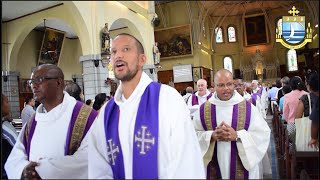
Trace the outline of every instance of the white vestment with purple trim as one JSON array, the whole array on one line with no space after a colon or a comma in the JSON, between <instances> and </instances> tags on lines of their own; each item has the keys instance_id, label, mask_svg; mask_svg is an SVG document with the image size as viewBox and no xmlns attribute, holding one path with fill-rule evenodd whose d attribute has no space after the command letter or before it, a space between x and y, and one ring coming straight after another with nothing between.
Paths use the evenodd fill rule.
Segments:
<instances>
[{"instance_id":1,"label":"white vestment with purple trim","mask_svg":"<svg viewBox=\"0 0 320 180\"><path fill-rule=\"evenodd\" d=\"M46 112L41 104L36 111L36 115L37 127L34 132L31 144L30 155L29 160L37 162L41 164L35 168L42 179L65 179L69 178L74 179L88 179L88 173L87 136L85 136L80 146L74 155L70 156L65 156L66 139L69 125L74 107L77 101L72 97L68 93L64 92L64 97L63 102L49 112ZM5 168L9 179L20 179L24 167L30 163L28 159L23 141L24 137L25 125L19 135L16 143L5 165Z\"/></svg>"},{"instance_id":2,"label":"white vestment with purple trim","mask_svg":"<svg viewBox=\"0 0 320 180\"><path fill-rule=\"evenodd\" d=\"M174 89L166 85L162 84L160 89L159 106L159 127L158 150L158 179L205 179L205 172L200 149L187 106L181 95ZM133 148L136 145L133 140L135 136L134 131L137 112L141 97L145 89L153 81L143 72L141 78L136 88L128 99L123 96L121 82L114 96L114 101L119 107L119 138L120 140L126 179L133 179L133 158L132 154ZM111 165L113 163L112 159L117 157L111 156L111 152L106 143L104 120L106 103L101 109L97 119L94 123L90 131L90 135L88 139L88 144L89 150L88 155L89 163L89 179L111 179L114 177Z\"/></svg>"},{"instance_id":3,"label":"white vestment with purple trim","mask_svg":"<svg viewBox=\"0 0 320 180\"><path fill-rule=\"evenodd\" d=\"M270 139L270 129L268 125L264 119L260 115L256 115L260 113L256 107L251 104L251 116L250 125L247 132L245 129L236 132L240 138L242 140L236 143L237 148L242 163L245 169L249 171L249 179L256 179L260 178L259 164L267 151L269 145ZM231 123L233 111L233 106L239 103L245 99L235 90L231 99L227 101L220 101L215 91L212 98L209 99L209 102L216 105L216 120L218 125L223 121L231 126ZM214 150L215 142L210 143L211 138L213 131L204 131L203 127L201 123L199 110L195 114L193 121L196 130L202 153L205 166L206 167L211 160ZM231 142L219 142L217 158L219 164L221 175L223 179L230 179L230 162Z\"/></svg>"}]
</instances>

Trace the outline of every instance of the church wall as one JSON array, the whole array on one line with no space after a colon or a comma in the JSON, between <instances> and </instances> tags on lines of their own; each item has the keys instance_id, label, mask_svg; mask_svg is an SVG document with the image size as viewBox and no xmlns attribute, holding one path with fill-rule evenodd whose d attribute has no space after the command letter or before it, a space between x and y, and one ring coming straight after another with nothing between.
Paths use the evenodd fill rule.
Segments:
<instances>
[{"instance_id":1,"label":"church wall","mask_svg":"<svg viewBox=\"0 0 320 180\"><path fill-rule=\"evenodd\" d=\"M241 16L231 16L226 18L221 25L223 27L223 31L224 43L218 44L215 43L215 36L214 36L212 44L214 51L213 58L214 64L213 68L214 72L224 67L223 66L223 58L228 55L232 56L234 69L239 69L242 65L247 64L245 65L251 64L250 60L255 54L257 47L261 52L264 57L266 63L274 63L278 61L280 65L286 65L287 63L286 52L287 54L288 49L283 46L279 43L274 42L274 44L272 44L271 38L275 38L268 31L269 40L269 44L254 46L244 46L241 50L241 46L238 40L240 36L242 36L243 42L244 45L244 35L240 34L240 28ZM288 11L282 8L278 8L267 12L268 17L270 18L271 26L271 31L275 31L275 27L276 19L279 17L288 15ZM227 28L230 23L236 25L237 43L227 43ZM310 48L315 47L319 47L318 42L318 35L309 46ZM298 55L298 62L305 62L305 57L302 55ZM296 7L304 7L304 4L298 3ZM218 17L212 18L214 25ZM318 31L318 28L315 30ZM308 14L305 15L308 16Z\"/></svg>"},{"instance_id":2,"label":"church wall","mask_svg":"<svg viewBox=\"0 0 320 180\"><path fill-rule=\"evenodd\" d=\"M43 32L32 30L28 35L22 45L18 54L18 58L17 69L20 73L20 78L26 79L30 78L32 68L36 67L38 63L39 53L42 42ZM79 61L79 58L82 54L80 43L78 39L71 39L65 38L60 57L58 66L63 70L65 76L65 80L72 80L72 74L82 75L82 67Z\"/></svg>"},{"instance_id":3,"label":"church wall","mask_svg":"<svg viewBox=\"0 0 320 180\"><path fill-rule=\"evenodd\" d=\"M81 47L79 40L80 39L69 39L65 38L63 46L63 50L62 50L59 62L59 66L63 71L65 76L65 80L72 80L72 75L82 75L82 66L80 61L79 60L80 56L82 56L82 52Z\"/></svg>"},{"instance_id":4,"label":"church wall","mask_svg":"<svg viewBox=\"0 0 320 180\"><path fill-rule=\"evenodd\" d=\"M173 27L181 25L190 24L192 25L192 29L193 35L192 33L193 49L193 56L177 58L161 59L160 64L162 68L158 70L161 71L172 70L174 65L185 64L192 64L193 67L197 67L202 66L210 69L212 68L211 53L209 30L209 23L207 18L204 24L206 28L205 33L207 37L203 37L203 34L197 34L200 33L199 29L199 16L198 18L199 9L197 3L193 1L189 2L191 9L193 20L193 25L191 24L190 17L188 9L185 1L177 1L163 4L161 6L164 17L160 16L161 14L158 4L155 8L157 14L160 20L160 24L159 27L156 27L155 30L165 28L164 25L163 18L165 19L167 25L166 28ZM203 45L198 45L199 40Z\"/></svg>"},{"instance_id":5,"label":"church wall","mask_svg":"<svg viewBox=\"0 0 320 180\"><path fill-rule=\"evenodd\" d=\"M37 66L39 55L40 49L42 42L43 35L44 33L40 31L36 31L32 30L28 35L22 45L18 54L17 67L16 66L17 69L20 73L20 78L29 79L31 75L32 69L32 68Z\"/></svg>"}]
</instances>

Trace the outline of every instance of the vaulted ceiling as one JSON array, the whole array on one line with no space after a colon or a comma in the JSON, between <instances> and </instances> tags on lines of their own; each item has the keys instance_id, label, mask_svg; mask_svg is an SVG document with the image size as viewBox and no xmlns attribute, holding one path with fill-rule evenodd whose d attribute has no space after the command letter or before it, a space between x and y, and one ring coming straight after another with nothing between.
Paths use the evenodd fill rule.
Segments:
<instances>
[{"instance_id":1,"label":"vaulted ceiling","mask_svg":"<svg viewBox=\"0 0 320 180\"><path fill-rule=\"evenodd\" d=\"M271 9L280 8L290 9L293 3L298 1L228 1L220 0L218 1L197 1L198 5L201 10L201 18L208 16L213 17L231 16L253 14L251 13L260 12L263 10L267 11ZM52 7L56 6L63 3L63 1L2 1L2 22L12 21L17 18L21 17ZM68 24L60 20L46 20L46 26L66 32L66 36L70 38L76 38L77 36L74 31L70 28ZM315 22L318 22L319 6L319 1L304 1L309 9L311 11L307 12L310 13ZM124 25L117 21L118 24L113 24L110 30L116 29L124 27ZM161 4L175 2L173 1L156 1L155 4ZM45 23L40 23L35 29L39 29L43 27Z\"/></svg>"}]
</instances>

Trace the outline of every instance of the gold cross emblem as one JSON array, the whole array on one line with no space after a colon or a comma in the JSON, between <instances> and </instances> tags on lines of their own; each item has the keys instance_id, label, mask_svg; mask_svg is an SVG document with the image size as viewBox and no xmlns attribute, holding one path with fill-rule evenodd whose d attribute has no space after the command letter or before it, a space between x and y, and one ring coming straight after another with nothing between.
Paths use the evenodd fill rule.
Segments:
<instances>
[{"instance_id":1,"label":"gold cross emblem","mask_svg":"<svg viewBox=\"0 0 320 180\"><path fill-rule=\"evenodd\" d=\"M288 13L294 15L292 16L297 16L297 15L299 12L299 10L296 10L295 6L293 6L291 11L290 9L288 12Z\"/></svg>"}]
</instances>

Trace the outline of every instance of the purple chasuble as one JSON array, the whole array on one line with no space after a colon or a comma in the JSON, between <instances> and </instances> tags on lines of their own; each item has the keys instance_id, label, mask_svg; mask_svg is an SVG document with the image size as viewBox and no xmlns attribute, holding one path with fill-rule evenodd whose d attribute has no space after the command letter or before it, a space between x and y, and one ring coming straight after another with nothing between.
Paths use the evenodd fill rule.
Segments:
<instances>
[{"instance_id":1,"label":"purple chasuble","mask_svg":"<svg viewBox=\"0 0 320 180\"><path fill-rule=\"evenodd\" d=\"M161 84L152 81L145 90L140 101L136 118L133 141L133 162L132 166L133 168L132 173L133 171L132 179L158 179L158 138L159 116L159 97ZM105 107L105 133L107 144L108 155L113 173L113 179L125 179L125 172L122 152L118 129L119 121L119 107L112 98Z\"/></svg>"},{"instance_id":2,"label":"purple chasuble","mask_svg":"<svg viewBox=\"0 0 320 180\"><path fill-rule=\"evenodd\" d=\"M64 155L70 155L74 154L76 150L80 147L80 145L83 139L87 133L98 113L93 109L79 101L78 100L73 110L73 113L70 122L67 134L66 141L65 151ZM35 121L35 114L28 122L25 129L24 142L25 149L29 160L31 142L37 123L37 121ZM81 135L81 139L76 136L80 134ZM76 130L75 128L75 124L77 128ZM69 142L72 141L72 143ZM86 113L84 114L81 113Z\"/></svg>"},{"instance_id":3,"label":"purple chasuble","mask_svg":"<svg viewBox=\"0 0 320 180\"><path fill-rule=\"evenodd\" d=\"M198 105L199 104L198 101L198 97L194 94L192 94L192 107L194 105ZM206 98L207 98L207 101L210 97L211 99L212 94L211 92Z\"/></svg>"},{"instance_id":4,"label":"purple chasuble","mask_svg":"<svg viewBox=\"0 0 320 180\"><path fill-rule=\"evenodd\" d=\"M233 106L233 110L231 126L236 131L243 129L248 130L250 122L251 110L251 103L247 101L243 101ZM248 179L250 173L244 168L238 155L238 149L237 151L236 141L231 141L231 148L230 171L230 179ZM200 106L200 115L201 123L205 131L206 130L215 130L217 126L216 115L216 105L212 104L208 101ZM220 168L218 163L217 154L218 146L219 142L215 142L214 153L212 159L209 163L207 167L207 179L211 179L211 177L222 179L221 174Z\"/></svg>"}]
</instances>

